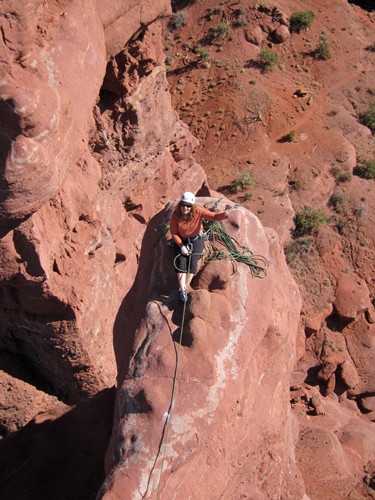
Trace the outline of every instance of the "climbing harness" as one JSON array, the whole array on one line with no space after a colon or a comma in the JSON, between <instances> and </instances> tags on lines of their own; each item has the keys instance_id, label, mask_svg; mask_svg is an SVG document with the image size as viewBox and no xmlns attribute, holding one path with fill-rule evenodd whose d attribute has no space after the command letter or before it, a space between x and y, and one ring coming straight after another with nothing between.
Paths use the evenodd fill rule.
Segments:
<instances>
[{"instance_id":1,"label":"climbing harness","mask_svg":"<svg viewBox=\"0 0 375 500\"><path fill-rule=\"evenodd\" d=\"M202 234L196 235L198 236L188 238L187 241L186 245L185 245L189 252L189 254L188 259L189 257L188 266L190 270L191 261L191 258L196 255L200 257L205 254L199 253L193 253L193 242L204 237L204 235ZM186 270L180 269L177 264L177 260L182 256L179 254L177 254L174 259L173 263L176 270L176 271L184 273L186 272Z\"/></svg>"}]
</instances>

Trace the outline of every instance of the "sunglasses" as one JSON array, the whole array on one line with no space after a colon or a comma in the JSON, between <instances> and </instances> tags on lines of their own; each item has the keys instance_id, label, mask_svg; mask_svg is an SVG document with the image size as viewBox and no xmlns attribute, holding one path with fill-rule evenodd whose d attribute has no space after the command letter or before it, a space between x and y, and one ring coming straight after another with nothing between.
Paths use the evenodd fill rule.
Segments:
<instances>
[{"instance_id":1,"label":"sunglasses","mask_svg":"<svg viewBox=\"0 0 375 500\"><path fill-rule=\"evenodd\" d=\"M192 206L191 204L183 203L181 203L180 206L183 207L187 208L191 208Z\"/></svg>"}]
</instances>

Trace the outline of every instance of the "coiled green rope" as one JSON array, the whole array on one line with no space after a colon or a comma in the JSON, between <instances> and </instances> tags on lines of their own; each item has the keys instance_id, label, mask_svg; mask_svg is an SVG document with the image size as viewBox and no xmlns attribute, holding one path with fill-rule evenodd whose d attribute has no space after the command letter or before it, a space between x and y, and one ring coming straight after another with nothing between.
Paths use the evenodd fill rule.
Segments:
<instances>
[{"instance_id":1,"label":"coiled green rope","mask_svg":"<svg viewBox=\"0 0 375 500\"><path fill-rule=\"evenodd\" d=\"M229 235L222 221L218 222L204 221L203 224L208 245L206 245L206 252L202 255L206 263L207 262L215 260L229 259L232 263L234 272L237 270L236 263L242 263L248 266L253 277L263 278L266 276L269 263L267 259L261 255L256 255L245 247L241 247L234 237ZM156 246L162 237L169 231L169 222L158 226L159 235L155 243Z\"/></svg>"},{"instance_id":2,"label":"coiled green rope","mask_svg":"<svg viewBox=\"0 0 375 500\"><path fill-rule=\"evenodd\" d=\"M209 244L204 257L206 261L219 260L227 258L232 262L234 269L234 273L236 270L236 263L242 263L248 266L251 273L254 277L262 278L266 276L269 263L267 259L261 255L256 255L247 248L245 247L241 247L234 237L229 235L222 221L218 222L204 221L204 228L208 237ZM227 251L215 245L218 241Z\"/></svg>"}]
</instances>

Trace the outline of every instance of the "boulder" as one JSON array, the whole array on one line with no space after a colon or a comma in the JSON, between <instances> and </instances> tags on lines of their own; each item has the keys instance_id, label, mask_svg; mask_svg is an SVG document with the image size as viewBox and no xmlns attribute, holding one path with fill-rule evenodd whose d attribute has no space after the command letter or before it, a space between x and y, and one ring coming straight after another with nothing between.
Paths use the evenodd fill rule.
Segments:
<instances>
[{"instance_id":1,"label":"boulder","mask_svg":"<svg viewBox=\"0 0 375 500\"><path fill-rule=\"evenodd\" d=\"M259 26L255 26L250 29L245 30L245 39L250 43L255 45L260 46L265 36L262 30Z\"/></svg>"},{"instance_id":2,"label":"boulder","mask_svg":"<svg viewBox=\"0 0 375 500\"><path fill-rule=\"evenodd\" d=\"M149 255L142 261L133 296L127 298L127 310L117 323L120 332L122 323L128 332L117 343L120 372L114 428L106 462L108 476L98 498L114 498L126 489L128 496L154 495L158 489L166 499L174 495L184 498L199 491L199 497L220 497L237 498L249 491L257 491L259 499L284 494L291 497L299 496L304 489L294 462L294 430L289 407L289 381L295 358L295 342L301 304L298 290L287 268L279 239L273 230L263 228L258 219L243 207L237 207L225 224L229 232L240 244L265 257L272 263L264 279L254 278L245 264L237 263L235 272L227 260L208 262L194 278L185 313L174 289L177 284L176 279L165 282L172 264L166 246L161 242L154 255ZM198 198L199 205L211 200ZM196 475L198 470L211 472ZM253 450L248 454L242 450Z\"/></svg>"},{"instance_id":3,"label":"boulder","mask_svg":"<svg viewBox=\"0 0 375 500\"><path fill-rule=\"evenodd\" d=\"M364 280L353 274L349 274L341 273L338 279L334 304L336 310L339 317L345 320L351 321L355 320L360 313L373 310L373 306L370 300L368 286Z\"/></svg>"},{"instance_id":4,"label":"boulder","mask_svg":"<svg viewBox=\"0 0 375 500\"><path fill-rule=\"evenodd\" d=\"M347 455L335 433L323 427L315 426L308 426L301 428L298 443L296 449L296 456L299 466L304 478L309 497L320 498L327 495L332 498L344 498L350 490L352 484L350 459ZM324 449L324 453L321 453L321 449Z\"/></svg>"},{"instance_id":5,"label":"boulder","mask_svg":"<svg viewBox=\"0 0 375 500\"><path fill-rule=\"evenodd\" d=\"M340 372L341 378L344 383L348 388L352 390L358 387L359 381L359 377L357 372L353 363L348 360L347 360L341 364L340 368Z\"/></svg>"},{"instance_id":6,"label":"boulder","mask_svg":"<svg viewBox=\"0 0 375 500\"><path fill-rule=\"evenodd\" d=\"M290 32L287 26L285 25L280 25L273 33L273 35L276 41L280 43L282 43L289 39L290 37Z\"/></svg>"}]
</instances>

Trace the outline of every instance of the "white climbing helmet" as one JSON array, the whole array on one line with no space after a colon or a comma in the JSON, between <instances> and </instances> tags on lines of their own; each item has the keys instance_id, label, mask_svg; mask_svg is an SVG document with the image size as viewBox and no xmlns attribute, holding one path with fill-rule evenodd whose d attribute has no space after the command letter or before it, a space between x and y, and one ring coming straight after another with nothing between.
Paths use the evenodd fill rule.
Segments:
<instances>
[{"instance_id":1,"label":"white climbing helmet","mask_svg":"<svg viewBox=\"0 0 375 500\"><path fill-rule=\"evenodd\" d=\"M195 196L193 193L189 192L184 192L181 197L180 202L187 203L193 205L195 204Z\"/></svg>"}]
</instances>

